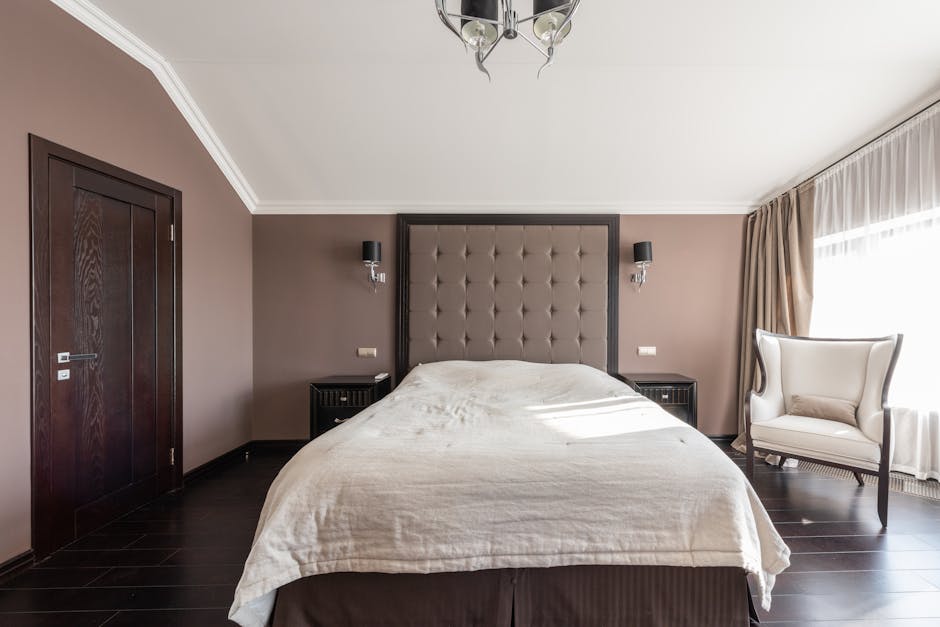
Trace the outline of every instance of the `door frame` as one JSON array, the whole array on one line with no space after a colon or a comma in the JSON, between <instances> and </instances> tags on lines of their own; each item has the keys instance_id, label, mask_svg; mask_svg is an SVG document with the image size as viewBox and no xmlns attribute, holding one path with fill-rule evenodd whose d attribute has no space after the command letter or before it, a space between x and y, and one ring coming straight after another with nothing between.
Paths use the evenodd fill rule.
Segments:
<instances>
[{"instance_id":1,"label":"door frame","mask_svg":"<svg viewBox=\"0 0 940 627\"><path fill-rule=\"evenodd\" d=\"M161 491L175 490L182 486L182 260L182 193L178 190L29 133L30 227L30 242L31 404L31 543L38 558L44 558L43 547L37 547L38 523L37 511L40 491L49 481L48 451L51 438L51 413L49 403L51 397L50 292L50 249L49 160L55 158L146 189L170 199L172 208L173 241L172 254L173 278L173 342L171 393L170 440L175 453L174 463L171 467L170 486L160 486Z\"/></svg>"}]
</instances>

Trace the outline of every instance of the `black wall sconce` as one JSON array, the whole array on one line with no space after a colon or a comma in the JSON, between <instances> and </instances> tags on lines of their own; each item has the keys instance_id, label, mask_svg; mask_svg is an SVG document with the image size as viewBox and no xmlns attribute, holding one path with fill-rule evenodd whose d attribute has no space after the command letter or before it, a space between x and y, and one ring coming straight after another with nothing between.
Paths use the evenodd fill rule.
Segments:
<instances>
[{"instance_id":1,"label":"black wall sconce","mask_svg":"<svg viewBox=\"0 0 940 627\"><path fill-rule=\"evenodd\" d=\"M368 279L373 287L373 292L377 292L377 285L386 283L386 274L383 272L379 273L376 270L380 263L382 258L381 251L381 242L377 241L362 241L362 260L368 269Z\"/></svg>"},{"instance_id":2,"label":"black wall sconce","mask_svg":"<svg viewBox=\"0 0 940 627\"><path fill-rule=\"evenodd\" d=\"M640 289L647 279L647 269L653 262L652 241L636 242L633 247L634 257L634 262L639 271L631 275L631 282L637 284L637 289Z\"/></svg>"}]
</instances>

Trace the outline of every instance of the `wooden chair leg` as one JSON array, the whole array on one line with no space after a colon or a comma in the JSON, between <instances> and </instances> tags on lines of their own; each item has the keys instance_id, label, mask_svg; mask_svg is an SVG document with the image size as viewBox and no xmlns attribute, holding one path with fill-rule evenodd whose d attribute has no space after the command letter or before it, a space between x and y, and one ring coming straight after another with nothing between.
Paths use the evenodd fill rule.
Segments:
<instances>
[{"instance_id":1,"label":"wooden chair leg","mask_svg":"<svg viewBox=\"0 0 940 627\"><path fill-rule=\"evenodd\" d=\"M890 475L889 474L889 468L887 464L883 464L879 472L878 497L877 501L878 505L878 512L883 528L887 528L888 514L888 502Z\"/></svg>"},{"instance_id":2,"label":"wooden chair leg","mask_svg":"<svg viewBox=\"0 0 940 627\"><path fill-rule=\"evenodd\" d=\"M754 451L753 444L750 438L747 438L746 443L746 475L749 481L753 482L754 470Z\"/></svg>"},{"instance_id":3,"label":"wooden chair leg","mask_svg":"<svg viewBox=\"0 0 940 627\"><path fill-rule=\"evenodd\" d=\"M865 484L861 475L859 472L853 472L853 474L857 482L860 487L864 487Z\"/></svg>"}]
</instances>

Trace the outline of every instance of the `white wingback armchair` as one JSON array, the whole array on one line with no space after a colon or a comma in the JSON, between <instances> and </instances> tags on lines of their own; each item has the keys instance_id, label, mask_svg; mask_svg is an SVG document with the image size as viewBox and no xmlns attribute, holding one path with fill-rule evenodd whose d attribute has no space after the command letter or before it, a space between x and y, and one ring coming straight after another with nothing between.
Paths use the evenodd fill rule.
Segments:
<instances>
[{"instance_id":1,"label":"white wingback armchair","mask_svg":"<svg viewBox=\"0 0 940 627\"><path fill-rule=\"evenodd\" d=\"M892 425L890 408L885 406L892 373L902 344L902 334L872 339L826 339L800 338L769 333L757 328L754 339L755 350L761 374L761 390L750 394L745 406L747 453L747 476L752 479L754 451L812 461L853 471L859 485L863 485L860 473L878 476L878 512L883 526L887 526L887 511ZM825 406L834 403L840 407L843 420L829 419L825 411L807 412L807 399L812 399ZM814 416L798 415L798 411L818 414Z\"/></svg>"}]
</instances>

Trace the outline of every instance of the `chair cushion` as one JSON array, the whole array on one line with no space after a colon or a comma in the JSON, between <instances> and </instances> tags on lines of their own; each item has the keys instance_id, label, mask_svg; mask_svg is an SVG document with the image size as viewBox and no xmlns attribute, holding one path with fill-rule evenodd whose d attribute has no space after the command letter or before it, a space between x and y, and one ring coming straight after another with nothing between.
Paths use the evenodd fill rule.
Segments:
<instances>
[{"instance_id":1,"label":"chair cushion","mask_svg":"<svg viewBox=\"0 0 940 627\"><path fill-rule=\"evenodd\" d=\"M791 454L877 470L881 453L879 445L865 436L857 427L834 421L790 414L751 424L751 435L756 448L766 448Z\"/></svg>"},{"instance_id":2,"label":"chair cushion","mask_svg":"<svg viewBox=\"0 0 940 627\"><path fill-rule=\"evenodd\" d=\"M790 408L790 414L834 421L850 425L854 427L858 426L856 418L857 405L847 400L823 396L794 394L791 399Z\"/></svg>"},{"instance_id":3,"label":"chair cushion","mask_svg":"<svg viewBox=\"0 0 940 627\"><path fill-rule=\"evenodd\" d=\"M809 340L777 337L781 350L780 373L787 414L798 415L789 403L793 395L819 395L848 400L858 405L865 389L872 341L841 341Z\"/></svg>"}]
</instances>

